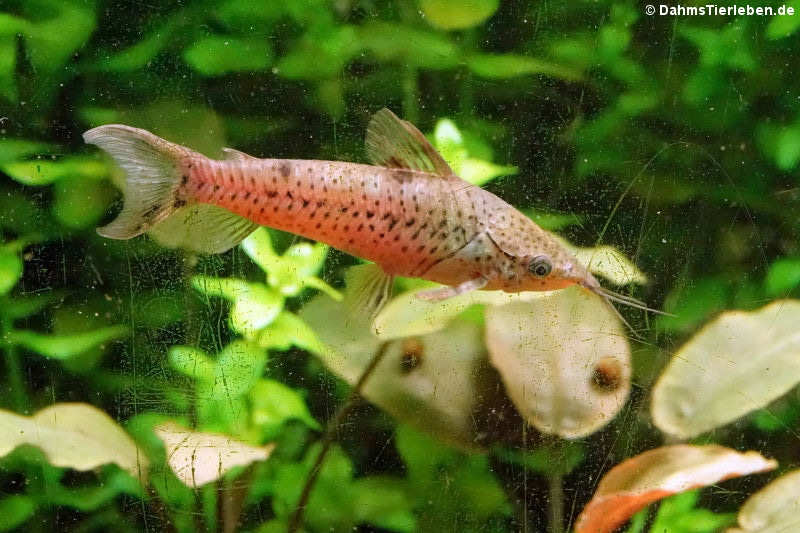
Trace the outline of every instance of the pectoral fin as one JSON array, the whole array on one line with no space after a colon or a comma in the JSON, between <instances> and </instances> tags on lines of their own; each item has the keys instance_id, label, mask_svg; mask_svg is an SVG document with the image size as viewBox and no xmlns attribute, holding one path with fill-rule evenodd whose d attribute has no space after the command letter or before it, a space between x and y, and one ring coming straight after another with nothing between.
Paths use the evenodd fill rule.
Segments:
<instances>
[{"instance_id":1,"label":"pectoral fin","mask_svg":"<svg viewBox=\"0 0 800 533\"><path fill-rule=\"evenodd\" d=\"M488 282L485 278L482 277L464 282L454 287L446 286L436 289L419 292L416 296L421 299L428 301L440 301L454 297L458 295L480 289L486 286Z\"/></svg>"}]
</instances>

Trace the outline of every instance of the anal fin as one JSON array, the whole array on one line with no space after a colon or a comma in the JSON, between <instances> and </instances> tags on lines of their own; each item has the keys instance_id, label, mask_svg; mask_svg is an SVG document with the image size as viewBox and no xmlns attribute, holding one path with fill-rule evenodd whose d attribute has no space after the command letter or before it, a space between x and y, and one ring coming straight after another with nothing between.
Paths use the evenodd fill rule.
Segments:
<instances>
[{"instance_id":1,"label":"anal fin","mask_svg":"<svg viewBox=\"0 0 800 533\"><path fill-rule=\"evenodd\" d=\"M346 287L343 302L345 306L351 314L366 315L370 320L374 318L391 297L393 282L393 276L386 273L378 265L370 263L351 267L345 274Z\"/></svg>"},{"instance_id":2,"label":"anal fin","mask_svg":"<svg viewBox=\"0 0 800 533\"><path fill-rule=\"evenodd\" d=\"M163 246L186 249L196 252L210 254L221 253L235 246L257 228L258 224L231 212L221 207L209 204L191 204L175 210L172 214L149 230L148 234Z\"/></svg>"}]
</instances>

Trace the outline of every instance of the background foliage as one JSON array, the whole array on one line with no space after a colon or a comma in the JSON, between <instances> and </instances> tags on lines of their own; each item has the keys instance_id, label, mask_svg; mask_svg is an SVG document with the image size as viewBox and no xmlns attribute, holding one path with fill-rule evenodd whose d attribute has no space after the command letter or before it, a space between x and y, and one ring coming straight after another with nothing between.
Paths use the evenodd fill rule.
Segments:
<instances>
[{"instance_id":1,"label":"background foliage","mask_svg":"<svg viewBox=\"0 0 800 533\"><path fill-rule=\"evenodd\" d=\"M796 295L800 284L799 220L800 100L795 61L800 48L800 18L647 17L634 2L526 2L490 0L364 0L125 2L81 0L6 0L0 4L0 263L1 406L28 416L55 402L88 402L123 424L155 466L149 489L142 489L131 474L113 465L81 473L50 465L36 448L23 447L0 460L0 529L81 530L222 529L230 486L221 482L196 489L186 487L164 466L165 453L152 428L169 418L203 430L227 433L252 444L278 442L273 458L242 473L249 480L241 517L244 528L281 531L312 463L322 428L349 390L311 355L319 348L295 313L316 289L335 294L343 267L353 259L275 232L260 232L254 245L217 257L196 257L161 248L151 240L105 241L93 231L117 206L115 169L79 137L87 128L112 121L134 124L213 156L226 145L260 156L363 161L362 140L369 114L386 105L430 133L437 124L439 147L498 194L578 244L610 243L626 252L652 280L638 296L678 316L656 318L625 312L647 340L634 345L634 391L627 407L607 429L577 442L540 442L530 454L500 453L465 455L395 422L373 406L359 405L341 429L305 515L307 530L484 531L544 530L547 526L548 472L564 478L566 527L591 495L595 481L609 466L662 442L641 407L667 356L704 322L724 308L753 309L777 297ZM793 390L774 405L700 438L740 448L756 448L788 465L797 464L800 399ZM665 503L654 519L659 531L714 531L756 487L750 480ZM697 505L706 529L691 529L680 518Z\"/></svg>"}]
</instances>

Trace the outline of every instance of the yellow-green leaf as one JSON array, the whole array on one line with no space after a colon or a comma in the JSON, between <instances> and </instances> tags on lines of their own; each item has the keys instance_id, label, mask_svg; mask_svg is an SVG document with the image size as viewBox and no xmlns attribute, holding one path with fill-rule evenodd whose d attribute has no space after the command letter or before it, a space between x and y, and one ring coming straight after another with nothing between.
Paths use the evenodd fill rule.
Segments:
<instances>
[{"instance_id":1,"label":"yellow-green leaf","mask_svg":"<svg viewBox=\"0 0 800 533\"><path fill-rule=\"evenodd\" d=\"M216 480L233 468L239 466L246 466L254 462L267 460L275 445L255 447L222 434L198 432L184 428L172 422L159 424L154 430L167 449L167 462L173 472L184 485L195 488Z\"/></svg>"},{"instance_id":2,"label":"yellow-green leaf","mask_svg":"<svg viewBox=\"0 0 800 533\"><path fill-rule=\"evenodd\" d=\"M800 380L800 300L780 300L753 312L733 311L724 313L706 326L677 351L659 379L653 391L651 411L654 422L662 431L681 438L690 438L730 422L756 409L762 408L794 387Z\"/></svg>"},{"instance_id":3,"label":"yellow-green leaf","mask_svg":"<svg viewBox=\"0 0 800 533\"><path fill-rule=\"evenodd\" d=\"M147 470L147 459L123 429L105 413L90 405L79 403L61 403L42 409L30 418L0 409L0 456L5 456L19 446L26 444L40 448L53 466L86 471L108 463L114 463L136 477L145 478Z\"/></svg>"}]
</instances>

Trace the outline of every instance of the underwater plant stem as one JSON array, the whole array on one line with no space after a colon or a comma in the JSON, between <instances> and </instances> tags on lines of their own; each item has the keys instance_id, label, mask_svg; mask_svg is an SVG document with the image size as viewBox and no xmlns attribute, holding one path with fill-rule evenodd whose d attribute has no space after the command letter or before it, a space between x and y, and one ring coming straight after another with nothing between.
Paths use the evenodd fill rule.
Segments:
<instances>
[{"instance_id":1,"label":"underwater plant stem","mask_svg":"<svg viewBox=\"0 0 800 533\"><path fill-rule=\"evenodd\" d=\"M407 121L414 123L418 122L419 115L417 81L417 69L415 65L410 63L403 66L403 77L402 81L403 95L403 113Z\"/></svg>"},{"instance_id":2,"label":"underwater plant stem","mask_svg":"<svg viewBox=\"0 0 800 533\"><path fill-rule=\"evenodd\" d=\"M294 511L290 517L287 530L288 533L296 533L302 524L304 512L326 455L335 439L338 429L346 417L359 401L362 389L373 372L385 355L389 342L383 342L378 348L357 382L343 405L328 424L322 440L322 447L310 471Z\"/></svg>"},{"instance_id":3,"label":"underwater plant stem","mask_svg":"<svg viewBox=\"0 0 800 533\"><path fill-rule=\"evenodd\" d=\"M28 406L28 400L22 368L18 352L15 345L9 343L4 346L6 364L12 408L19 413L24 413ZM0 339L6 339L13 328L11 322L7 317L3 317L0 323Z\"/></svg>"},{"instance_id":4,"label":"underwater plant stem","mask_svg":"<svg viewBox=\"0 0 800 533\"><path fill-rule=\"evenodd\" d=\"M548 476L549 496L548 501L548 533L563 533L564 511L563 478L561 473L550 473Z\"/></svg>"}]
</instances>

